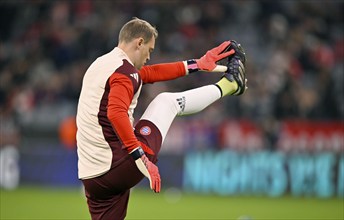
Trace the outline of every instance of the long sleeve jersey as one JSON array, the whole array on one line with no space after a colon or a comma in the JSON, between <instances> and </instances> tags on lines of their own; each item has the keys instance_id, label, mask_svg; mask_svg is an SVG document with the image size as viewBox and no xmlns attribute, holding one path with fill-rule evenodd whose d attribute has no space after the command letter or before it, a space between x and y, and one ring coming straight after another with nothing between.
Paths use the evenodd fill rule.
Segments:
<instances>
[{"instance_id":1,"label":"long sleeve jersey","mask_svg":"<svg viewBox=\"0 0 344 220\"><path fill-rule=\"evenodd\" d=\"M91 65L86 72L83 79L82 89L80 94L77 113L77 134L78 174L80 179L85 179L95 177L101 175L106 172L132 150L139 146L140 143L134 134L133 121L134 123L133 115L140 93L143 84L174 79L186 75L187 73L185 66L182 62L169 63L143 66L140 71L135 68L124 51L116 46L112 51L96 59Z\"/></svg>"}]
</instances>

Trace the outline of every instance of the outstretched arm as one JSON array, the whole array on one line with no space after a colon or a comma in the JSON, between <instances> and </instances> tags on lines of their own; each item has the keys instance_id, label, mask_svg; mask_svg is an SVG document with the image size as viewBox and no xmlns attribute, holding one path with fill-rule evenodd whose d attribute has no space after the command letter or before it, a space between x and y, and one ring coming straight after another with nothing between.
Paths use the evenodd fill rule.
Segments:
<instances>
[{"instance_id":1,"label":"outstretched arm","mask_svg":"<svg viewBox=\"0 0 344 220\"><path fill-rule=\"evenodd\" d=\"M190 73L199 71L216 72L223 72L227 71L227 67L222 65L218 65L217 62L221 60L234 54L236 52L232 49L228 50L231 44L231 41L225 41L220 45L212 49L207 51L200 59L193 59L185 61L179 62L167 63L152 65L143 66L141 70L140 69L140 74L144 83L151 83L161 81L172 80L189 74Z\"/></svg>"},{"instance_id":2,"label":"outstretched arm","mask_svg":"<svg viewBox=\"0 0 344 220\"><path fill-rule=\"evenodd\" d=\"M142 67L140 71L141 78L144 83L150 83L162 81L172 80L186 75L187 73L184 65L183 62L174 62L172 63L168 63L152 65L147 65Z\"/></svg>"}]
</instances>

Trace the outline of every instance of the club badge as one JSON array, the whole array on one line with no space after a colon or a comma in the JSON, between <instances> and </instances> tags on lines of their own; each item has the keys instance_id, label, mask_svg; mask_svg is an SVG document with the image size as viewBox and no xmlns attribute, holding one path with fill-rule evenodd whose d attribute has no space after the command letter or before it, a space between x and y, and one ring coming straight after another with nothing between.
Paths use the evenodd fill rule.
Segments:
<instances>
[{"instance_id":1,"label":"club badge","mask_svg":"<svg viewBox=\"0 0 344 220\"><path fill-rule=\"evenodd\" d=\"M151 132L151 128L149 126L145 126L141 128L140 131L141 134L146 136L150 134Z\"/></svg>"}]
</instances>

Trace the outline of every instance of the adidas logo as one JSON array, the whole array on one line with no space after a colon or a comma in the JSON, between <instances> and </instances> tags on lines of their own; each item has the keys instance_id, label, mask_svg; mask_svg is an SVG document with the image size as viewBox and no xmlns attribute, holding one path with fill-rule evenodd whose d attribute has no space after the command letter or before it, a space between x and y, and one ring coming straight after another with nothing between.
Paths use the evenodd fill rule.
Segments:
<instances>
[{"instance_id":1,"label":"adidas logo","mask_svg":"<svg viewBox=\"0 0 344 220\"><path fill-rule=\"evenodd\" d=\"M133 77L138 83L139 78L138 73L131 73L130 76Z\"/></svg>"},{"instance_id":2,"label":"adidas logo","mask_svg":"<svg viewBox=\"0 0 344 220\"><path fill-rule=\"evenodd\" d=\"M176 101L177 101L182 112L184 111L185 107L185 103L186 101L184 96L181 97L176 99Z\"/></svg>"}]
</instances>

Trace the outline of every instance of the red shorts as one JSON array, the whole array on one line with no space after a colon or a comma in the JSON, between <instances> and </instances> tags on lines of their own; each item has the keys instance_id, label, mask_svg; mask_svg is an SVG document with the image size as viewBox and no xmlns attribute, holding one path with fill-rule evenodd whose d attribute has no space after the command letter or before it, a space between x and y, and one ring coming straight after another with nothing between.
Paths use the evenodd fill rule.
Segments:
<instances>
[{"instance_id":1,"label":"red shorts","mask_svg":"<svg viewBox=\"0 0 344 220\"><path fill-rule=\"evenodd\" d=\"M98 177L82 180L85 188L85 193L87 198L87 202L92 219L93 220L108 220L112 219L117 220L124 219L126 215L130 191L130 189L141 181L144 176L138 169L132 157L127 154L121 161L120 163L113 167L106 173ZM147 145L156 154L154 155L147 154L147 156L152 162L157 163L157 156L161 147L162 138L159 130L154 124L146 120L141 120L135 127L135 134L139 141Z\"/></svg>"}]
</instances>

